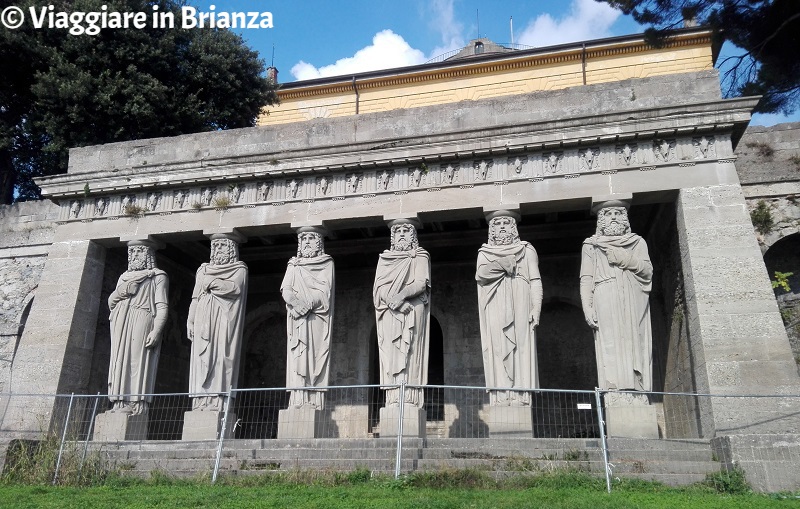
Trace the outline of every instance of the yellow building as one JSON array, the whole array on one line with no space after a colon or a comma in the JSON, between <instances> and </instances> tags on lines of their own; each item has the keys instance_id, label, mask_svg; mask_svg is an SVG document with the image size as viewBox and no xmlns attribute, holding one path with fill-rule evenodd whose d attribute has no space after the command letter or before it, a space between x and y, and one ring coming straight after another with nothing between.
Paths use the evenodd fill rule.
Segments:
<instances>
[{"instance_id":1,"label":"yellow building","mask_svg":"<svg viewBox=\"0 0 800 509\"><path fill-rule=\"evenodd\" d=\"M498 45L487 39L477 39L451 57L441 61L419 65L281 84L279 91L280 105L267 107L258 120L260 126L273 125L322 118L329 118L528 93L547 90L557 90L571 87L713 69L716 52L712 45L712 31L703 28L683 30L669 37L661 48L655 48L647 43L641 34L539 48L516 50Z\"/></svg>"}]
</instances>

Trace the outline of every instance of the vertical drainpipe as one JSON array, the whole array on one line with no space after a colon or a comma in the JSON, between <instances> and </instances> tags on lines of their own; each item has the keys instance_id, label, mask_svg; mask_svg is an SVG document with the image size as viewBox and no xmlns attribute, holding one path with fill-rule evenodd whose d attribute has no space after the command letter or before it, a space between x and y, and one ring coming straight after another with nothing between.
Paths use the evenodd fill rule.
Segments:
<instances>
[{"instance_id":1,"label":"vertical drainpipe","mask_svg":"<svg viewBox=\"0 0 800 509\"><path fill-rule=\"evenodd\" d=\"M356 98L355 101L355 114L358 115L359 113L359 93L356 82L356 78L357 77L353 76L352 81L352 83Z\"/></svg>"},{"instance_id":2,"label":"vertical drainpipe","mask_svg":"<svg viewBox=\"0 0 800 509\"><path fill-rule=\"evenodd\" d=\"M584 42L582 45L582 71L583 85L587 85L586 72L586 46Z\"/></svg>"}]
</instances>

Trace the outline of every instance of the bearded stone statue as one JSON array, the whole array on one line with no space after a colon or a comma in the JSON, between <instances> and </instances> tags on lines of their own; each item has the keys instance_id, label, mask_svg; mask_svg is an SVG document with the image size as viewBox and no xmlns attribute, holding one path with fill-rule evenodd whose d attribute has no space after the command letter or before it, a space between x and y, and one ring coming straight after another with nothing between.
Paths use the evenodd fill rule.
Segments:
<instances>
[{"instance_id":1,"label":"bearded stone statue","mask_svg":"<svg viewBox=\"0 0 800 509\"><path fill-rule=\"evenodd\" d=\"M499 211L489 215L488 241L480 248L477 261L476 278L478 289L479 315L486 386L492 388L537 388L539 384L536 352L535 329L539 322L543 293L536 251L530 243L520 240L516 222L519 216L510 211ZM530 406L530 393L505 390L490 390L490 404L494 406Z\"/></svg>"},{"instance_id":2,"label":"bearded stone statue","mask_svg":"<svg viewBox=\"0 0 800 509\"><path fill-rule=\"evenodd\" d=\"M334 263L332 258L324 252L322 230L315 228L299 228L298 233L298 243L297 256L290 259L281 286L281 293L287 308L287 354L286 387L320 387L328 385L329 373L329 360L334 303ZM323 392L308 390L292 390L289 406L298 407L309 405L320 410L324 407Z\"/></svg>"},{"instance_id":3,"label":"bearded stone statue","mask_svg":"<svg viewBox=\"0 0 800 509\"><path fill-rule=\"evenodd\" d=\"M150 241L128 241L128 270L121 275L114 290L109 297L111 347L108 380L108 396L112 404L111 410L97 417L95 427L95 440L138 440L146 438L148 412L154 390L163 330L167 320L168 306L167 298L169 281L166 273L155 266L155 243Z\"/></svg>"},{"instance_id":4,"label":"bearded stone statue","mask_svg":"<svg viewBox=\"0 0 800 509\"><path fill-rule=\"evenodd\" d=\"M223 411L223 396L237 383L247 293L248 271L246 264L238 260L238 242L223 235L212 236L210 263L203 263L197 271L187 324L188 336L192 343L191 352L189 391L192 395L192 405L195 410Z\"/></svg>"},{"instance_id":5,"label":"bearded stone statue","mask_svg":"<svg viewBox=\"0 0 800 509\"><path fill-rule=\"evenodd\" d=\"M652 387L652 341L649 300L653 271L646 243L640 236L631 232L626 204L619 202L610 202L598 209L597 233L583 242L580 276L581 299L586 322L594 330L598 375L598 388L607 389L650 391Z\"/></svg>"}]
</instances>

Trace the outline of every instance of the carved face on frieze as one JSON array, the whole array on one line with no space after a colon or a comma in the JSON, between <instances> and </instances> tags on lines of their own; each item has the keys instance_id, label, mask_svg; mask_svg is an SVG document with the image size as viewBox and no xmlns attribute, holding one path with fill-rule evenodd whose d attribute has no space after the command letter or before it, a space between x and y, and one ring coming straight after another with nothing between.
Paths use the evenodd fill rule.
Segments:
<instances>
[{"instance_id":1,"label":"carved face on frieze","mask_svg":"<svg viewBox=\"0 0 800 509\"><path fill-rule=\"evenodd\" d=\"M508 216L499 216L490 220L489 225L489 234L488 243L493 246L506 245L511 245L519 242L520 240L515 218Z\"/></svg>"},{"instance_id":2,"label":"carved face on frieze","mask_svg":"<svg viewBox=\"0 0 800 509\"><path fill-rule=\"evenodd\" d=\"M211 243L210 265L221 265L230 264L238 261L238 245L235 241L228 239L214 239Z\"/></svg>"},{"instance_id":3,"label":"carved face on frieze","mask_svg":"<svg viewBox=\"0 0 800 509\"><path fill-rule=\"evenodd\" d=\"M418 248L419 244L415 227L409 223L402 223L392 226L391 231L392 237L391 246L391 250L396 251L409 251Z\"/></svg>"},{"instance_id":4,"label":"carved face on frieze","mask_svg":"<svg viewBox=\"0 0 800 509\"><path fill-rule=\"evenodd\" d=\"M150 270L155 267L155 259L153 249L150 247L142 245L132 245L128 247L128 271Z\"/></svg>"},{"instance_id":5,"label":"carved face on frieze","mask_svg":"<svg viewBox=\"0 0 800 509\"><path fill-rule=\"evenodd\" d=\"M631 230L626 207L619 206L602 208L598 213L597 228L597 235L608 236L620 236L630 233Z\"/></svg>"},{"instance_id":6,"label":"carved face on frieze","mask_svg":"<svg viewBox=\"0 0 800 509\"><path fill-rule=\"evenodd\" d=\"M298 234L298 247L297 256L304 258L312 258L324 254L324 248L323 237L319 233L311 232L303 232Z\"/></svg>"}]
</instances>

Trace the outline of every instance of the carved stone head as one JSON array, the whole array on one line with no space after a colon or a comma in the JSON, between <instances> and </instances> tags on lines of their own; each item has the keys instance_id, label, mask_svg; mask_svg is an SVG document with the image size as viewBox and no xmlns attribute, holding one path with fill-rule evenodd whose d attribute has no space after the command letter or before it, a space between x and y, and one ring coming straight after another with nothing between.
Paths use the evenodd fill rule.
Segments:
<instances>
[{"instance_id":1,"label":"carved stone head","mask_svg":"<svg viewBox=\"0 0 800 509\"><path fill-rule=\"evenodd\" d=\"M490 219L489 224L488 244L491 246L496 246L511 245L519 243L520 241L516 220L513 216L507 215L499 215Z\"/></svg>"},{"instance_id":2,"label":"carved stone head","mask_svg":"<svg viewBox=\"0 0 800 509\"><path fill-rule=\"evenodd\" d=\"M598 212L597 227L596 234L600 236L619 236L627 234L631 232L631 230L626 207L622 206L609 206L601 208Z\"/></svg>"},{"instance_id":3,"label":"carved stone head","mask_svg":"<svg viewBox=\"0 0 800 509\"><path fill-rule=\"evenodd\" d=\"M391 245L390 249L393 251L410 251L418 248L419 244L416 229L412 223L399 223L393 225L391 228Z\"/></svg>"},{"instance_id":4,"label":"carved stone head","mask_svg":"<svg viewBox=\"0 0 800 509\"><path fill-rule=\"evenodd\" d=\"M210 265L223 265L237 262L239 258L238 243L233 240L226 238L216 238L211 241Z\"/></svg>"},{"instance_id":5,"label":"carved stone head","mask_svg":"<svg viewBox=\"0 0 800 509\"><path fill-rule=\"evenodd\" d=\"M144 244L144 243L132 242L128 244L128 271L151 270L155 268L155 256L153 247Z\"/></svg>"},{"instance_id":6,"label":"carved stone head","mask_svg":"<svg viewBox=\"0 0 800 509\"><path fill-rule=\"evenodd\" d=\"M298 234L298 241L297 258L312 258L324 254L324 241L323 237L319 232L311 231L300 231Z\"/></svg>"}]
</instances>

